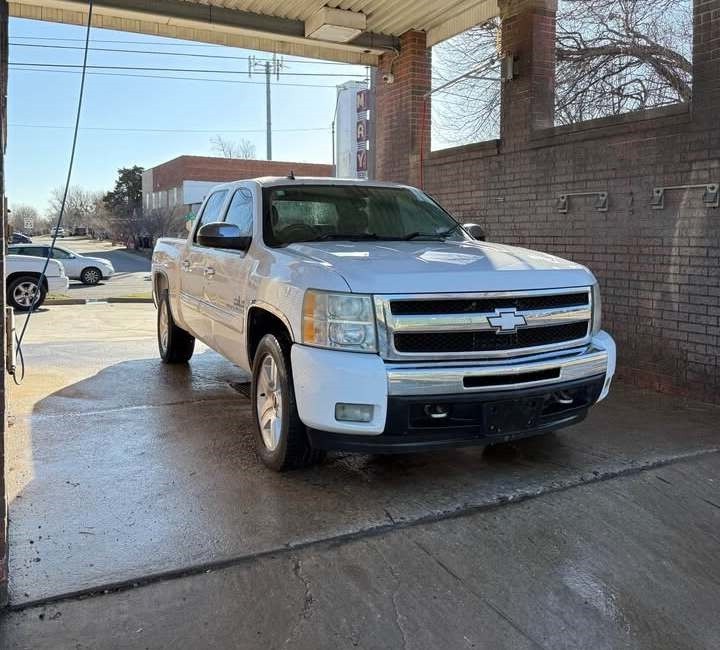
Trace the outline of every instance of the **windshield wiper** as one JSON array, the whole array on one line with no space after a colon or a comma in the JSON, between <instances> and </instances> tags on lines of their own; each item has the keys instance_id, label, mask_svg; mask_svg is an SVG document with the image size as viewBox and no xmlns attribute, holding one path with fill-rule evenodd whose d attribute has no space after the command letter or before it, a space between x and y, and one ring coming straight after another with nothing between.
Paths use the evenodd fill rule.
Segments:
<instances>
[{"instance_id":1,"label":"windshield wiper","mask_svg":"<svg viewBox=\"0 0 720 650\"><path fill-rule=\"evenodd\" d=\"M448 229L444 231L432 233L426 233L418 231L412 232L402 238L405 240L411 240L421 238L438 239L440 240L445 238L450 235L461 227L461 223L456 223L455 225Z\"/></svg>"}]
</instances>

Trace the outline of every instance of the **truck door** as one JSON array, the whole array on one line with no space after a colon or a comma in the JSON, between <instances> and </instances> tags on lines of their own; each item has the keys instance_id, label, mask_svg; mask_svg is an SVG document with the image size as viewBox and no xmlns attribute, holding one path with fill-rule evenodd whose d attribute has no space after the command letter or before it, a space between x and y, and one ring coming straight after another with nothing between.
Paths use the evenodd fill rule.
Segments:
<instances>
[{"instance_id":1,"label":"truck door","mask_svg":"<svg viewBox=\"0 0 720 650\"><path fill-rule=\"evenodd\" d=\"M197 232L203 224L220 221L223 207L228 193L228 189L222 189L214 192L208 197L197 218L197 222L185 248L183 257L180 262L180 301L183 320L194 335L210 345L212 336L212 323L205 294L205 288L208 268L212 268L215 249L204 248L197 244Z\"/></svg>"},{"instance_id":2,"label":"truck door","mask_svg":"<svg viewBox=\"0 0 720 650\"><path fill-rule=\"evenodd\" d=\"M206 278L206 296L212 312L213 324L213 347L224 356L242 367L246 366L244 332L249 291L248 282L256 258L245 251L218 249L214 249L212 272ZM252 189L246 186L240 186L234 191L229 203L224 221L238 226L242 235L253 236L254 214L254 197Z\"/></svg>"}]
</instances>

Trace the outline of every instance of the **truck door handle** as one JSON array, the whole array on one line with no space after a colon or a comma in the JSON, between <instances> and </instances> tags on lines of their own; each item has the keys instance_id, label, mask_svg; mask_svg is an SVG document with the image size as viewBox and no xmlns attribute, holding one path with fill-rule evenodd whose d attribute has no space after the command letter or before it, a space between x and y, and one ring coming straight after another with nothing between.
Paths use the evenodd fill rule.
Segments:
<instances>
[{"instance_id":1,"label":"truck door handle","mask_svg":"<svg viewBox=\"0 0 720 650\"><path fill-rule=\"evenodd\" d=\"M182 269L185 271L189 271L190 269L191 264L189 260L184 260L182 263Z\"/></svg>"},{"instance_id":2,"label":"truck door handle","mask_svg":"<svg viewBox=\"0 0 720 650\"><path fill-rule=\"evenodd\" d=\"M204 273L205 276L207 277L211 277L215 275L215 269L211 267L206 267Z\"/></svg>"}]
</instances>

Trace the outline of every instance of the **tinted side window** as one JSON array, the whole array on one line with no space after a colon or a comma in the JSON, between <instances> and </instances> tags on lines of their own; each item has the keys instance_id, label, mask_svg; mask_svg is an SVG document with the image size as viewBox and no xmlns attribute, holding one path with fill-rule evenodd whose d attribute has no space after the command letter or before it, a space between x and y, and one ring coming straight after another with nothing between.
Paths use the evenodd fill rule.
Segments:
<instances>
[{"instance_id":1,"label":"tinted side window","mask_svg":"<svg viewBox=\"0 0 720 650\"><path fill-rule=\"evenodd\" d=\"M53 249L53 253L52 255L53 259L68 259L70 258L70 254L66 251L55 248Z\"/></svg>"},{"instance_id":2,"label":"tinted side window","mask_svg":"<svg viewBox=\"0 0 720 650\"><path fill-rule=\"evenodd\" d=\"M239 228L242 236L252 237L253 215L253 199L252 192L245 188L240 188L235 193L229 206L225 221L237 225Z\"/></svg>"},{"instance_id":3,"label":"tinted side window","mask_svg":"<svg viewBox=\"0 0 720 650\"><path fill-rule=\"evenodd\" d=\"M221 213L221 209L224 203L228 190L220 190L210 195L201 213L198 217L199 222L195 232L194 241L197 239L197 231L203 224L215 222L220 220Z\"/></svg>"}]
</instances>

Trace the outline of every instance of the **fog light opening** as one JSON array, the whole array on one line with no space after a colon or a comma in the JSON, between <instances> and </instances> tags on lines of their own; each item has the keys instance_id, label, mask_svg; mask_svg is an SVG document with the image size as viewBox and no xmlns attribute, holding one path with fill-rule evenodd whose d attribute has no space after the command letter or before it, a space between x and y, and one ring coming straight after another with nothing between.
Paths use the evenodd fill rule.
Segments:
<instances>
[{"instance_id":1,"label":"fog light opening","mask_svg":"<svg viewBox=\"0 0 720 650\"><path fill-rule=\"evenodd\" d=\"M447 418L449 414L449 410L446 406L439 404L426 404L424 407L424 413L431 418L436 419L442 419Z\"/></svg>"},{"instance_id":2,"label":"fog light opening","mask_svg":"<svg viewBox=\"0 0 720 650\"><path fill-rule=\"evenodd\" d=\"M340 421L368 423L372 421L374 406L367 404L336 403L335 408L335 420Z\"/></svg>"}]
</instances>

